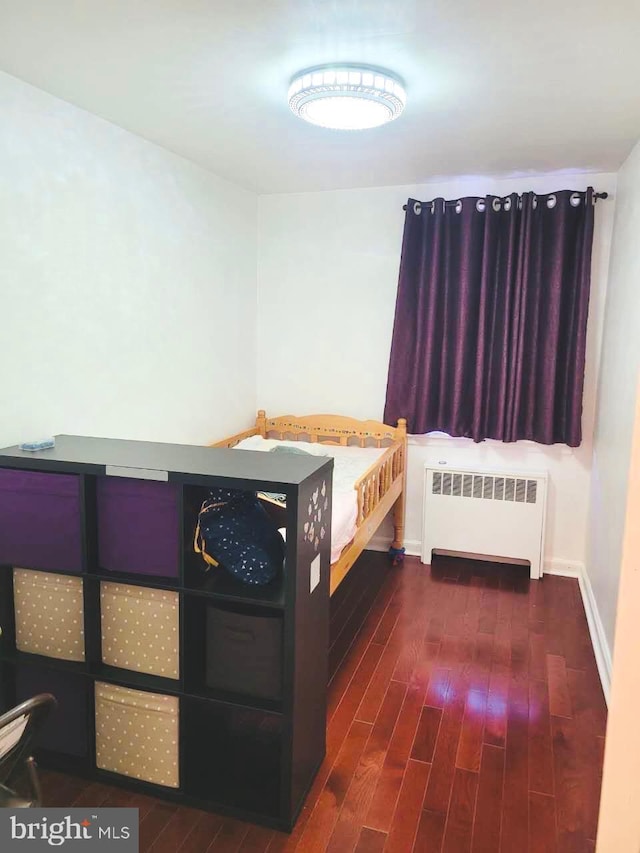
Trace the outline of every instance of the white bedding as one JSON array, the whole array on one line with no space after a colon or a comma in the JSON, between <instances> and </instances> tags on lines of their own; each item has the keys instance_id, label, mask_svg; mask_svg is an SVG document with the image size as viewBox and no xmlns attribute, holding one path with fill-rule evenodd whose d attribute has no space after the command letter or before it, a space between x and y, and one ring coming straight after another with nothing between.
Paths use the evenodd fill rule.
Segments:
<instances>
[{"instance_id":1,"label":"white bedding","mask_svg":"<svg viewBox=\"0 0 640 853\"><path fill-rule=\"evenodd\" d=\"M357 494L354 488L356 480L384 453L386 449L371 448L347 447L296 441L284 441L263 438L259 436L252 436L238 443L234 449L261 451L269 451L278 446L290 446L317 456L334 457L332 507L331 563L335 563L343 549L351 540L355 534L357 525Z\"/></svg>"}]
</instances>

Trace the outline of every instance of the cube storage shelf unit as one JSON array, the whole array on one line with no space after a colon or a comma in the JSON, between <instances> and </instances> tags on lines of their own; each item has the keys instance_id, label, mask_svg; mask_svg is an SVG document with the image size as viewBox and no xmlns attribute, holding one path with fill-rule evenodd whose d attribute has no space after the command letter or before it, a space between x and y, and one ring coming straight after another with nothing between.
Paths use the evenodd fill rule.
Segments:
<instances>
[{"instance_id":1,"label":"cube storage shelf unit","mask_svg":"<svg viewBox=\"0 0 640 853\"><path fill-rule=\"evenodd\" d=\"M58 435L55 448L30 454L14 447L0 450L0 706L3 710L39 692L52 692L60 703L42 735L37 756L42 765L113 783L286 830L292 828L325 752L332 460L324 458ZM283 574L266 587L242 584L220 568L207 571L192 546L198 511L209 490L216 487L286 493L286 556Z\"/></svg>"}]
</instances>

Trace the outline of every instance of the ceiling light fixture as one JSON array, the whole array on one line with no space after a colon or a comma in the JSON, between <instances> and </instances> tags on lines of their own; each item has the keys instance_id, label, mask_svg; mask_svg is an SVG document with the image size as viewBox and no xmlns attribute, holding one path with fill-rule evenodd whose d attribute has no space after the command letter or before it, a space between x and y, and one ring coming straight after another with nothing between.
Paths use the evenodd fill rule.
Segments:
<instances>
[{"instance_id":1,"label":"ceiling light fixture","mask_svg":"<svg viewBox=\"0 0 640 853\"><path fill-rule=\"evenodd\" d=\"M299 117L313 124L327 128L343 130L355 130L373 128L393 120L401 114L406 103L406 93L402 81L394 74L382 68L360 65L343 64L319 66L302 71L295 75L290 85L288 97L291 110Z\"/></svg>"}]
</instances>

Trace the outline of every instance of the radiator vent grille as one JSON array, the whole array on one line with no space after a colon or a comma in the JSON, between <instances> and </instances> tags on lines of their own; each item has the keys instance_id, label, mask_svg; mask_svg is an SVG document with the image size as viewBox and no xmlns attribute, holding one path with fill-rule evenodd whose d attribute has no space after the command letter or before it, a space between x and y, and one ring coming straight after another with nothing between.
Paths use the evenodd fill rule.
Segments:
<instances>
[{"instance_id":1,"label":"radiator vent grille","mask_svg":"<svg viewBox=\"0 0 640 853\"><path fill-rule=\"evenodd\" d=\"M432 485L432 494L488 500L508 501L513 502L535 504L537 500L537 481L534 479L466 473L444 472L434 471Z\"/></svg>"}]
</instances>

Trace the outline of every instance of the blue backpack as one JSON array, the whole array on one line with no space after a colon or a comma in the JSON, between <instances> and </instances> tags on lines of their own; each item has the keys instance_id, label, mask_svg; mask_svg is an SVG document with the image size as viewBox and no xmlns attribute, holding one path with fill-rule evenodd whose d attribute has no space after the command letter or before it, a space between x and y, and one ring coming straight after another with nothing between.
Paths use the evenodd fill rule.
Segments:
<instances>
[{"instance_id":1,"label":"blue backpack","mask_svg":"<svg viewBox=\"0 0 640 853\"><path fill-rule=\"evenodd\" d=\"M282 570L285 556L285 543L276 526L254 493L238 490L215 489L210 491L209 496L203 503L199 512L194 541L194 550L202 556L208 567L221 566L234 577L246 584L263 585L270 583Z\"/></svg>"}]
</instances>

